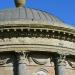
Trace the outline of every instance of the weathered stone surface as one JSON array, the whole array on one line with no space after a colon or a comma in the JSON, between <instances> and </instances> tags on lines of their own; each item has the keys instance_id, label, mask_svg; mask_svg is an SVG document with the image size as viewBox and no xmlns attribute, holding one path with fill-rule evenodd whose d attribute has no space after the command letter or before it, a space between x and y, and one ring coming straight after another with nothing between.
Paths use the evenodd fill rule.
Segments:
<instances>
[{"instance_id":1,"label":"weathered stone surface","mask_svg":"<svg viewBox=\"0 0 75 75\"><path fill-rule=\"evenodd\" d=\"M27 8L14 8L16 9L8 10L10 9L6 10L0 11L0 75L74 75L75 73L75 37L75 28L71 26L66 24L59 19L53 15L48 13L33 9ZM16 0L18 5L15 6L19 7L24 5L22 4L25 2L19 2L24 0ZM64 60L63 61L63 56L61 59L60 56L62 55L66 56ZM59 60L57 59L59 56ZM74 60L69 60L72 59Z\"/></svg>"}]
</instances>

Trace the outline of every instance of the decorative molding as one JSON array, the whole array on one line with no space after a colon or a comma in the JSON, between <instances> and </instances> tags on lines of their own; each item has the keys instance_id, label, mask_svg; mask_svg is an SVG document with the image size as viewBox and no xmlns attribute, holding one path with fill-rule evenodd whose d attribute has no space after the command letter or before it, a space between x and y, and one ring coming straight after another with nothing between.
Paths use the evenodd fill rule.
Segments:
<instances>
[{"instance_id":1,"label":"decorative molding","mask_svg":"<svg viewBox=\"0 0 75 75\"><path fill-rule=\"evenodd\" d=\"M37 37L39 38L33 37L19 37L17 38L13 38L9 39L9 38L0 39L0 45L7 45L5 46L10 45L15 45L13 44L18 45L27 44L38 45L36 44L41 45L48 45L49 46L50 45L62 47L70 48L74 48L75 50L75 43L74 42L70 42L68 41L62 40L51 38L52 39ZM45 42L45 40L46 40L46 41Z\"/></svg>"},{"instance_id":2,"label":"decorative molding","mask_svg":"<svg viewBox=\"0 0 75 75\"><path fill-rule=\"evenodd\" d=\"M67 41L75 42L74 40L75 36L74 37L75 34L72 33L68 31L69 32L63 31L61 31L59 27L59 29L57 29L57 26L55 30L54 27L50 28L51 29L45 28L40 28L32 27L34 28L30 27L32 28L28 27L12 27L12 29L9 28L11 27L7 28L3 29L5 28L1 29L0 30L2 33L0 36L0 37L4 37L2 38L6 37L10 38L8 37L20 37L18 36L22 37L20 36L25 37L37 37L44 38L48 38L61 39ZM18 31L19 29L20 33L19 35L17 31ZM4 34L5 32L6 30L6 34ZM38 32L39 29L39 34ZM26 31L25 32L25 30L26 30ZM64 35L64 33L65 33L65 34ZM12 35L11 36L11 34L12 34Z\"/></svg>"},{"instance_id":3,"label":"decorative molding","mask_svg":"<svg viewBox=\"0 0 75 75\"><path fill-rule=\"evenodd\" d=\"M17 44L19 45L14 45L10 44L12 45L6 45L0 46L0 52L7 51L13 51L17 52L22 51L28 52L29 51L42 51L53 52L57 52L58 54L62 54L62 53L70 55L68 54L72 55L75 55L75 49L73 48L69 48L56 46L50 45L49 46L45 45L33 45L27 44L29 45L23 44L24 45L20 44L21 45Z\"/></svg>"}]
</instances>

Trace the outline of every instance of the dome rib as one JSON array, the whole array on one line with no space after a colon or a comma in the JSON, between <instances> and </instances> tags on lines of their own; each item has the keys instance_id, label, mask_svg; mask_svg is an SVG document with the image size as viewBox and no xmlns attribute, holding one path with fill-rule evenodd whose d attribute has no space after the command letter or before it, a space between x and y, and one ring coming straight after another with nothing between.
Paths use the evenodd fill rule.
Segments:
<instances>
[{"instance_id":1,"label":"dome rib","mask_svg":"<svg viewBox=\"0 0 75 75\"><path fill-rule=\"evenodd\" d=\"M37 21L45 21L50 23L51 21L51 23L55 22L59 22L59 19L56 17L52 15L45 12L40 11L38 10L27 8L15 8L17 9L7 10L0 11L0 21L10 21L23 20L23 21L26 20L34 21L32 20ZM61 23L63 22L61 21L60 21Z\"/></svg>"},{"instance_id":2,"label":"dome rib","mask_svg":"<svg viewBox=\"0 0 75 75\"><path fill-rule=\"evenodd\" d=\"M11 9L0 11L0 27L1 27L5 26L3 27L7 26L5 27L9 26L13 27L11 26L22 26L20 25L24 26L28 26L28 24L30 28L31 26L34 27L32 26L37 27L40 26L38 27L49 28L53 27L56 28L60 29L58 28L62 29L60 28L67 29L65 28L71 29L75 29L71 26L66 25L62 20L61 20L57 17L52 14L50 14L46 12L42 11L29 8L25 8L21 7L19 8Z\"/></svg>"}]
</instances>

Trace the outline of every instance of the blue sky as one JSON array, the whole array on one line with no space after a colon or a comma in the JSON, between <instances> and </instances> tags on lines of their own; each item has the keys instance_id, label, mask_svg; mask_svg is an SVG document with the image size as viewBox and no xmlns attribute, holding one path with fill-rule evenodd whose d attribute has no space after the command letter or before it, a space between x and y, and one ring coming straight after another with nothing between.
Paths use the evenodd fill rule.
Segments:
<instances>
[{"instance_id":1,"label":"blue sky","mask_svg":"<svg viewBox=\"0 0 75 75\"><path fill-rule=\"evenodd\" d=\"M65 22L69 24L73 24L71 25L75 26L75 0L27 0L27 2L25 6L28 7L37 9L42 10L47 12L52 13L56 16L57 16ZM0 10L5 9L11 8L15 8L14 1L15 0L0 0Z\"/></svg>"}]
</instances>

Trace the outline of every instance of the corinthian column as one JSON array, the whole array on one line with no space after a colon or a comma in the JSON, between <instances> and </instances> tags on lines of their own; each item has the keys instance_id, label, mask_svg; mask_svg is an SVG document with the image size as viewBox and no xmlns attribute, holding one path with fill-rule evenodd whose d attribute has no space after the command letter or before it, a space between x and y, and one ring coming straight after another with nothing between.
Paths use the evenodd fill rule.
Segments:
<instances>
[{"instance_id":1,"label":"corinthian column","mask_svg":"<svg viewBox=\"0 0 75 75\"><path fill-rule=\"evenodd\" d=\"M25 53L19 53L19 57L18 60L19 58L18 63L18 75L26 75L26 64Z\"/></svg>"},{"instance_id":2,"label":"corinthian column","mask_svg":"<svg viewBox=\"0 0 75 75\"><path fill-rule=\"evenodd\" d=\"M57 71L58 75L65 75L65 67L66 65L65 60L65 56L64 55L60 55L60 56L57 61L57 69L58 73Z\"/></svg>"}]
</instances>

